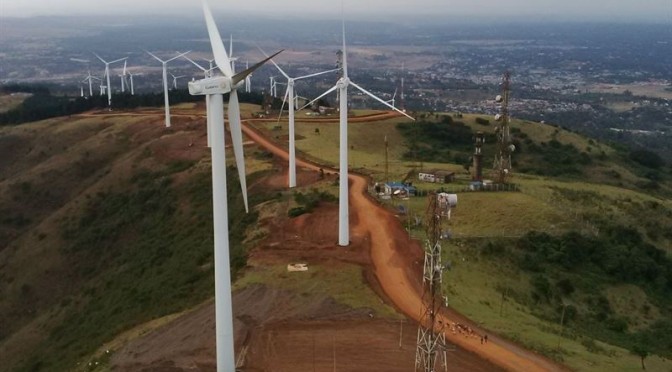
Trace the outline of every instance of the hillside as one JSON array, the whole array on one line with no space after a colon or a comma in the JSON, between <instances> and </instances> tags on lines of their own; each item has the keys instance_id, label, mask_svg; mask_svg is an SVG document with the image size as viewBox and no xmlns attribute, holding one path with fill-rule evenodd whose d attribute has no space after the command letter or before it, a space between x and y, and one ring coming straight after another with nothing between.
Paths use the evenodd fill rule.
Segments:
<instances>
[{"instance_id":1,"label":"hillside","mask_svg":"<svg viewBox=\"0 0 672 372\"><path fill-rule=\"evenodd\" d=\"M635 370L639 365L629 350L645 343L649 351L669 359L670 339L660 335L668 332L672 315L669 301L672 279L672 203L670 199L670 167L651 168L634 161L625 149L612 147L554 126L514 120L512 132L517 141L523 141L514 157L514 181L520 192L494 193L463 193L470 179L461 162L469 157L474 130L490 133L494 130L493 118L465 115L459 118L444 119L449 114L439 114L431 120L427 118L408 125L403 119L349 124L350 166L383 182L385 175L385 135L388 141L390 180L402 180L414 169L445 169L457 172L456 182L441 187L459 193L460 204L454 212L450 228L456 240L446 246L446 259L452 262L452 271L446 274L446 290L454 308L497 332L577 369L601 370L616 365ZM321 158L332 164L337 163L337 121L320 123L306 122L297 124L297 148L310 158ZM389 206L395 209L400 205L411 207L409 217L400 217L414 237L423 238L423 228L415 224L424 217L426 198L415 198L404 201L391 201ZM254 124L283 144L287 129L272 122ZM440 186L411 179L421 191L435 189ZM491 164L492 145L484 147L485 164ZM560 261L565 254L577 260L570 264ZM563 310L567 312L561 333L559 325ZM557 171L551 168L556 162L562 163ZM657 185L651 188L652 178Z\"/></svg>"},{"instance_id":2,"label":"hillside","mask_svg":"<svg viewBox=\"0 0 672 372\"><path fill-rule=\"evenodd\" d=\"M190 116L176 118L176 129L165 130L160 117L108 117L81 116L55 119L14 127L1 127L0 202L0 243L0 292L3 298L0 302L0 352L3 356L3 369L23 365L22 369L68 370L78 360L117 333L131 326L190 307L210 297L212 268L207 264L211 258L211 225L207 223L210 206L209 162L205 155L204 139ZM254 217L253 213L237 223L246 225ZM233 234L241 234L241 228L233 225ZM233 203L239 212L243 203Z\"/></svg>"},{"instance_id":3,"label":"hillside","mask_svg":"<svg viewBox=\"0 0 672 372\"><path fill-rule=\"evenodd\" d=\"M145 109L109 114L102 112L0 128L0 350L4 370L85 370L89 360L134 371L148 366L212 369L212 346L211 331L212 289L209 156L199 105L187 104L175 108L174 128L166 130L159 110ZM519 193L462 193L451 227L456 240L446 246L446 257L453 265L444 282L452 307L491 331L580 370L603 370L617 365L632 371L639 368L639 357L630 354L631 339L640 339L656 357L646 358L647 367L655 371L670 363L665 332L672 317L665 271L672 253L672 210L669 168L647 169L619 150L552 126L514 121L522 150L516 164L529 170L513 174ZM255 144L246 147L252 214L243 215L235 172L228 172L233 218L236 331L248 349L248 367L261 369L281 363L311 367L310 353L297 346L313 344L312 363L330 369L332 359L314 355L330 355L336 344L344 370L364 360L375 362L395 349L386 365L372 364L368 370L412 369L414 326L401 321L403 351L398 348L401 315L382 292L373 274L368 237L353 234L353 245L345 256L335 245L335 175L300 170L298 190L286 192L286 164ZM385 119L350 123L351 166L381 182L385 173L384 135L389 139L390 179L402 179L414 168L444 168L458 172L457 182L446 187L458 190L469 182L462 164L454 158L470 154L466 139L442 149L404 129L405 119ZM593 247L595 257L610 256L605 247L628 237L623 250L661 265L654 277L620 277L605 269L596 257L587 267L561 261L567 244ZM337 123L313 119L297 125L299 154L323 164L336 164L338 153ZM562 153L590 152L591 163L575 165L577 170L555 175L540 172L557 153L543 148L556 140ZM494 366L459 348L452 355L459 370L494 370ZM282 146L286 140L286 126L272 121L248 121ZM413 147L443 151L446 163L408 158ZM287 274L286 264L308 261L310 280ZM413 215L423 216L426 197L391 204L409 203ZM478 124L473 116L460 118L468 129L491 131L494 126ZM643 189L650 171L656 171L657 189ZM422 227L413 225L412 236L422 238ZM564 308L566 320L560 332L558 318ZM436 184L417 183L421 190L432 190ZM257 107L243 106L247 118ZM363 350L360 345L374 343L380 347ZM309 213L290 217L298 207Z\"/></svg>"}]
</instances>

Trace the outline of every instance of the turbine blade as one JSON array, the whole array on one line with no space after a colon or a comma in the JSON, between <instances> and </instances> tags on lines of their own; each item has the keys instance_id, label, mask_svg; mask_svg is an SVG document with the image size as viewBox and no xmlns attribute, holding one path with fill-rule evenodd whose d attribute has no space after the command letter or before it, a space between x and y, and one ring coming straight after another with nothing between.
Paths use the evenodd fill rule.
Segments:
<instances>
[{"instance_id":1,"label":"turbine blade","mask_svg":"<svg viewBox=\"0 0 672 372\"><path fill-rule=\"evenodd\" d=\"M398 109L366 90L355 83L351 81L350 80L350 84L357 88L357 89L373 98L379 102L392 109L405 116L414 121L415 121L415 119Z\"/></svg>"},{"instance_id":2,"label":"turbine blade","mask_svg":"<svg viewBox=\"0 0 672 372\"><path fill-rule=\"evenodd\" d=\"M178 51L178 55L165 61L166 63L177 59L183 57L187 54L191 52L192 51L186 51L188 52L180 53Z\"/></svg>"},{"instance_id":3,"label":"turbine blade","mask_svg":"<svg viewBox=\"0 0 672 372\"><path fill-rule=\"evenodd\" d=\"M315 102L339 88L337 87L339 86L335 85L324 93L308 103L302 107L297 111L299 111L311 105Z\"/></svg>"},{"instance_id":4,"label":"turbine blade","mask_svg":"<svg viewBox=\"0 0 672 372\"><path fill-rule=\"evenodd\" d=\"M247 195L246 182L245 162L244 161L243 147L242 130L240 116L240 108L236 89L231 89L228 111L231 136L236 164L238 171L245 208L246 212L249 212Z\"/></svg>"},{"instance_id":5,"label":"turbine blade","mask_svg":"<svg viewBox=\"0 0 672 372\"><path fill-rule=\"evenodd\" d=\"M247 69L239 73L232 77L232 83L234 86L238 83L243 80L249 75L269 60L270 60L277 55L283 51L282 49L271 56L267 58Z\"/></svg>"},{"instance_id":6,"label":"turbine blade","mask_svg":"<svg viewBox=\"0 0 672 372\"><path fill-rule=\"evenodd\" d=\"M343 77L346 78L348 77L347 60L346 44L345 37L345 22L343 17L342 26L342 38L343 46L342 50L343 54L342 55L342 59Z\"/></svg>"},{"instance_id":7,"label":"turbine blade","mask_svg":"<svg viewBox=\"0 0 672 372\"><path fill-rule=\"evenodd\" d=\"M127 59L129 57L126 57L122 58L109 62L109 64L110 64L122 61Z\"/></svg>"},{"instance_id":8,"label":"turbine blade","mask_svg":"<svg viewBox=\"0 0 672 372\"><path fill-rule=\"evenodd\" d=\"M100 61L106 64L108 63L99 56L99 55L94 52L92 52Z\"/></svg>"},{"instance_id":9,"label":"turbine blade","mask_svg":"<svg viewBox=\"0 0 672 372\"><path fill-rule=\"evenodd\" d=\"M203 9L207 27L211 45L215 60L221 71L226 77L232 77L233 73L231 68L230 61L224 46L219 32L210 9L206 0L203 0Z\"/></svg>"},{"instance_id":10,"label":"turbine blade","mask_svg":"<svg viewBox=\"0 0 672 372\"><path fill-rule=\"evenodd\" d=\"M229 59L233 59L233 43L232 34L230 34L230 43L229 54L231 58Z\"/></svg>"},{"instance_id":11,"label":"turbine blade","mask_svg":"<svg viewBox=\"0 0 672 372\"><path fill-rule=\"evenodd\" d=\"M274 59L270 59L270 61L281 73L285 78L289 80L291 78L272 60ZM257 44L256 46L260 51L266 58L269 58L269 55Z\"/></svg>"},{"instance_id":12,"label":"turbine blade","mask_svg":"<svg viewBox=\"0 0 672 372\"><path fill-rule=\"evenodd\" d=\"M183 56L183 57L194 65L201 70L205 72L208 70L198 64L187 56Z\"/></svg>"},{"instance_id":13,"label":"turbine blade","mask_svg":"<svg viewBox=\"0 0 672 372\"><path fill-rule=\"evenodd\" d=\"M151 56L157 60L162 63L163 63L165 62L158 57L150 52L145 50L145 52L149 54Z\"/></svg>"},{"instance_id":14,"label":"turbine blade","mask_svg":"<svg viewBox=\"0 0 672 372\"><path fill-rule=\"evenodd\" d=\"M297 80L309 78L325 74L333 72L340 70L340 69L336 68L338 69L334 69L317 73L307 75L295 78L294 80L296 81Z\"/></svg>"}]
</instances>

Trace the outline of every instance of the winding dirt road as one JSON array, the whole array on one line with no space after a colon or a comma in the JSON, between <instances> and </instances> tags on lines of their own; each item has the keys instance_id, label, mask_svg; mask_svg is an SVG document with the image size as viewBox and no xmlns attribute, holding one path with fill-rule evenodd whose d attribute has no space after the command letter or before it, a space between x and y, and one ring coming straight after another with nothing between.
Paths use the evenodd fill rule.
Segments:
<instances>
[{"instance_id":1,"label":"winding dirt road","mask_svg":"<svg viewBox=\"0 0 672 372\"><path fill-rule=\"evenodd\" d=\"M420 296L421 288L417 288L418 280L412 280L408 275L417 275L401 253L405 249L410 249L406 240L394 239L400 235L390 232L401 231L402 237L405 233L395 216L376 203L367 194L367 179L360 175L350 174L350 212L357 214L358 224L351 227L354 233L364 236L368 235L371 242L371 254L376 276L385 295L404 313L417 321L421 319L422 300ZM490 337L490 342L485 346L480 344L480 338L468 337L447 332L446 337L449 341L505 369L515 371L562 371L568 369L544 357L522 348L512 343L497 337ZM243 131L251 140L284 160L288 159L288 152L269 140L256 130L243 124ZM339 172L335 169L329 169L297 158L297 166L313 170L323 169L332 172ZM441 315L441 320L446 323L464 322L463 317L446 313Z\"/></svg>"},{"instance_id":2,"label":"winding dirt road","mask_svg":"<svg viewBox=\"0 0 672 372\"><path fill-rule=\"evenodd\" d=\"M422 314L421 282L409 259L409 249L418 248L416 254L421 255L417 244L413 245L403 237L406 233L395 216L368 197L366 177L349 173L350 189L350 214L356 214L358 223L350 228L353 233L370 239L371 254L375 275L383 292L394 305L412 319L419 321ZM480 345L480 339L446 332L447 340L507 370L532 372L541 371L565 371L569 369L548 359L501 338L490 334L488 345ZM242 131L254 142L280 158L288 160L287 150L263 136L260 132L250 127L248 123L254 121L266 121L270 119L249 119L243 121ZM440 314L440 320L446 324L457 323L467 324L479 334L485 333L465 317L451 310ZM102 112L83 114L78 116L157 116L157 112L146 111L138 113L116 113ZM297 158L297 166L312 170L322 169L333 173L338 171ZM366 121L388 119L397 115L393 113L371 114ZM191 113L177 113L172 115L178 116L203 118L203 111Z\"/></svg>"}]
</instances>

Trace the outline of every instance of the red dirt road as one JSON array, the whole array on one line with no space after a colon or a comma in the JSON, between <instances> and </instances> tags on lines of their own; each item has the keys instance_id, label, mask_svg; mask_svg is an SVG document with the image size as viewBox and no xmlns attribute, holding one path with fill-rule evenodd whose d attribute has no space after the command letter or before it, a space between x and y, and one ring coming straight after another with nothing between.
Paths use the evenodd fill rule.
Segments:
<instances>
[{"instance_id":1,"label":"red dirt road","mask_svg":"<svg viewBox=\"0 0 672 372\"><path fill-rule=\"evenodd\" d=\"M398 308L411 318L419 321L421 317L422 302L418 279L410 279L418 275L414 267L412 254L407 252L413 248L405 236L405 232L394 216L367 196L367 180L361 175L349 174L351 214L356 214L358 223L350 228L354 234L368 237L371 241L371 254L376 277L384 293ZM455 335L449 332L445 334L449 341L505 369L515 371L559 371L567 369L543 357L497 337L491 337L487 346L480 345L480 338ZM282 159L289 159L286 150L271 142L255 130L244 124L243 131L250 139ZM463 321L461 316L452 316L447 312L441 315L442 321L449 324ZM297 166L318 171L319 166L297 158ZM416 258L420 255L417 244L415 244ZM472 326L476 332L484 332ZM331 168L332 173L338 171Z\"/></svg>"}]
</instances>

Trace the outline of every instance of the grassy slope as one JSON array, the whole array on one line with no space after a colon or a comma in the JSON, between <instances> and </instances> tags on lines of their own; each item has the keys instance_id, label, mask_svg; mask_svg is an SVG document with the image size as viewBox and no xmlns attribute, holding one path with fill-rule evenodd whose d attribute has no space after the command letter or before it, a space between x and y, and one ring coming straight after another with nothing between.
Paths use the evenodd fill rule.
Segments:
<instances>
[{"instance_id":1,"label":"grassy slope","mask_svg":"<svg viewBox=\"0 0 672 372\"><path fill-rule=\"evenodd\" d=\"M606 217L619 224L638 227L647 239L672 254L672 240L655 233L672 226L672 200L638 191L637 183L642 181L640 169L630 163L609 146L548 125L513 120L512 127L521 129L533 143L549 142L554 139L563 144L570 144L580 151L589 151L594 161L583 168L581 177L552 178L534 175L514 174L514 180L520 187L520 193L460 193L460 206L454 211L451 229L455 236L468 239L446 248L446 257L453 262L453 271L446 275L453 307L489 328L557 359L561 359L571 367L582 370L604 370L609 368L639 370L639 358L620 348L588 340L567 329L563 338L558 337L558 324L541 319L529 308L509 300L505 304L503 316L499 316L502 282L521 294L530 292L529 275L496 260L480 258L473 250L485 238L518 237L533 229L559 234L568 231L580 231L587 234L599 233L592 222L597 216ZM470 179L460 164L434 164L400 160L406 151L405 140L395 128L402 119L369 123L349 123L350 168L361 168L378 180L384 180L385 164L384 135L388 138L390 180L400 180L414 167L449 169L458 172L457 188L463 187ZM338 162L338 123L302 123L297 124L297 150L334 165ZM639 287L614 285L604 291L616 314L630 314L634 321L633 329L652 322L661 313L654 307L647 316L632 311L632 304L648 300ZM426 203L426 198L412 198L407 201L390 201L391 206L410 205L412 215L423 217ZM256 124L281 141L286 138L286 125L274 129L276 123ZM494 131L494 120L488 127L475 122L476 115L466 115L461 120L474 130ZM660 370L671 362L650 356L647 360L648 369ZM525 152L514 157L520 167L538 160ZM422 226L413 227L413 236L423 237ZM417 187L429 189L436 186L415 181ZM668 182L662 186L667 193L671 188ZM619 177L613 177L613 169L619 173Z\"/></svg>"},{"instance_id":2,"label":"grassy slope","mask_svg":"<svg viewBox=\"0 0 672 372\"><path fill-rule=\"evenodd\" d=\"M209 164L200 161L208 151L189 148L194 131L162 130L160 121L141 117L105 118L80 118L61 118L15 127L0 128L0 136L13 146L4 148L2 172L0 176L0 210L6 211L0 224L0 231L7 239L0 252L1 333L0 351L3 355L1 370L18 369L66 370L115 334L133 325L192 306L209 297L212 291L211 245ZM242 226L233 226L234 238L240 241L246 219L240 219ZM234 200L234 211L240 211L242 204Z\"/></svg>"}]
</instances>

